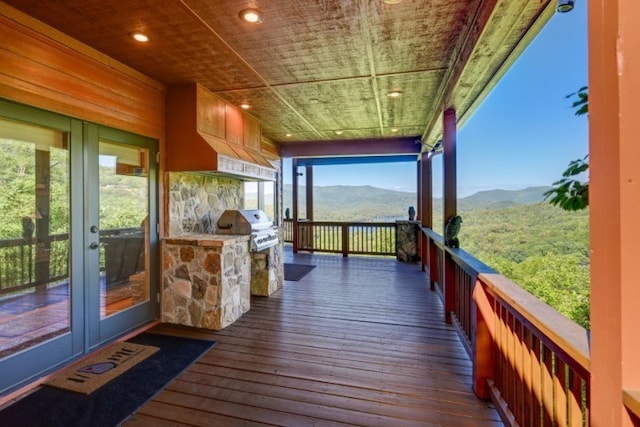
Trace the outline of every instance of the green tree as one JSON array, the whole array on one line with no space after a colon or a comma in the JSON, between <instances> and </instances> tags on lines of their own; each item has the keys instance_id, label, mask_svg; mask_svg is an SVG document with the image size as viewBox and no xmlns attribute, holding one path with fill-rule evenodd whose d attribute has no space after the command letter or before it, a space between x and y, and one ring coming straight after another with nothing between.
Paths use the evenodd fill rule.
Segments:
<instances>
[{"instance_id":1,"label":"green tree","mask_svg":"<svg viewBox=\"0 0 640 427\"><path fill-rule=\"evenodd\" d=\"M589 181L580 181L579 177L588 171L589 166L588 155L583 158L575 160L569 163L568 167L562 174L563 178L553 183L554 188L546 192L545 196L551 204L556 205L566 210L573 211L584 209L589 205ZM575 114L577 116L588 115L588 87L584 86L574 93L567 95L567 98L576 97L572 105L576 109Z\"/></svg>"}]
</instances>

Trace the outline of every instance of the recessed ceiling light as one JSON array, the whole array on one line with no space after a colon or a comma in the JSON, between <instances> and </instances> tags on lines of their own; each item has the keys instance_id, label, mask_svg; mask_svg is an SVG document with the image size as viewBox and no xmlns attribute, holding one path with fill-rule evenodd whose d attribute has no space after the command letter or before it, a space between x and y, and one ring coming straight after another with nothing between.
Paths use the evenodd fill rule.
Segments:
<instances>
[{"instance_id":1,"label":"recessed ceiling light","mask_svg":"<svg viewBox=\"0 0 640 427\"><path fill-rule=\"evenodd\" d=\"M315 98L310 98L308 101L309 104L318 104L320 102L319 99Z\"/></svg>"},{"instance_id":2,"label":"recessed ceiling light","mask_svg":"<svg viewBox=\"0 0 640 427\"><path fill-rule=\"evenodd\" d=\"M398 132L399 129L397 128L391 128L391 132Z\"/></svg>"},{"instance_id":3,"label":"recessed ceiling light","mask_svg":"<svg viewBox=\"0 0 640 427\"><path fill-rule=\"evenodd\" d=\"M343 131L335 131L335 134L338 135L342 135L343 133Z\"/></svg>"},{"instance_id":4,"label":"recessed ceiling light","mask_svg":"<svg viewBox=\"0 0 640 427\"><path fill-rule=\"evenodd\" d=\"M150 40L149 36L141 32L131 32L130 35L133 39L139 42L144 43L148 42Z\"/></svg>"},{"instance_id":5,"label":"recessed ceiling light","mask_svg":"<svg viewBox=\"0 0 640 427\"><path fill-rule=\"evenodd\" d=\"M249 23L253 23L258 24L264 22L264 16L262 12L258 9L252 8L247 8L240 11L239 15L241 19Z\"/></svg>"},{"instance_id":6,"label":"recessed ceiling light","mask_svg":"<svg viewBox=\"0 0 640 427\"><path fill-rule=\"evenodd\" d=\"M240 104L240 108L246 110L250 109L251 107L250 103L244 102Z\"/></svg>"},{"instance_id":7,"label":"recessed ceiling light","mask_svg":"<svg viewBox=\"0 0 640 427\"><path fill-rule=\"evenodd\" d=\"M290 137L293 135L290 133L286 133L285 135L286 137Z\"/></svg>"},{"instance_id":8,"label":"recessed ceiling light","mask_svg":"<svg viewBox=\"0 0 640 427\"><path fill-rule=\"evenodd\" d=\"M382 0L383 3L388 4L397 4L403 1L401 0Z\"/></svg>"},{"instance_id":9,"label":"recessed ceiling light","mask_svg":"<svg viewBox=\"0 0 640 427\"><path fill-rule=\"evenodd\" d=\"M394 98L400 97L402 94L402 92L398 90L392 90L387 93L387 97Z\"/></svg>"}]
</instances>

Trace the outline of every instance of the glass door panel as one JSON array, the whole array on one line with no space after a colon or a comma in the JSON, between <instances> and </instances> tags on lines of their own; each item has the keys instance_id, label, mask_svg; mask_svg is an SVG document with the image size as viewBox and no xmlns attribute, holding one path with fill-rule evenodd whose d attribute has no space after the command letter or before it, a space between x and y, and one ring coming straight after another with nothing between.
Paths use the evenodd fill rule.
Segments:
<instances>
[{"instance_id":1,"label":"glass door panel","mask_svg":"<svg viewBox=\"0 0 640 427\"><path fill-rule=\"evenodd\" d=\"M71 330L70 284L70 248L69 229L70 207L70 178L69 133L12 120L0 119L0 226L0 359L64 334Z\"/></svg>"},{"instance_id":2,"label":"glass door panel","mask_svg":"<svg viewBox=\"0 0 640 427\"><path fill-rule=\"evenodd\" d=\"M148 254L149 232L149 149L121 144L100 139L99 144L99 217L100 241L100 315L102 319L149 300Z\"/></svg>"}]
</instances>

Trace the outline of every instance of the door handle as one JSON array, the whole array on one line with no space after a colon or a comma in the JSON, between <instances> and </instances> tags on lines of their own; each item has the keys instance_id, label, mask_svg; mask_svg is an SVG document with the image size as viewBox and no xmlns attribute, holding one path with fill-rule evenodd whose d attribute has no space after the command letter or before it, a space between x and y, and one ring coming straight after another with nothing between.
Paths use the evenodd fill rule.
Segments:
<instances>
[{"instance_id":1,"label":"door handle","mask_svg":"<svg viewBox=\"0 0 640 427\"><path fill-rule=\"evenodd\" d=\"M89 247L91 249L98 249L99 247L99 243L95 242L92 242Z\"/></svg>"}]
</instances>

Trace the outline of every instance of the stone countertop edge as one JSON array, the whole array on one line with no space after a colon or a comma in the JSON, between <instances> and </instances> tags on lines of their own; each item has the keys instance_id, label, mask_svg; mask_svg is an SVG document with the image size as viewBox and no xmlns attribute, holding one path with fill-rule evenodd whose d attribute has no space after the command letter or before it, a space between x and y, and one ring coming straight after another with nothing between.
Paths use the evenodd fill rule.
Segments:
<instances>
[{"instance_id":1,"label":"stone countertop edge","mask_svg":"<svg viewBox=\"0 0 640 427\"><path fill-rule=\"evenodd\" d=\"M249 235L232 235L210 234L185 234L185 235L163 238L162 241L167 244L215 247L220 247L245 241L249 241L250 237Z\"/></svg>"}]
</instances>

